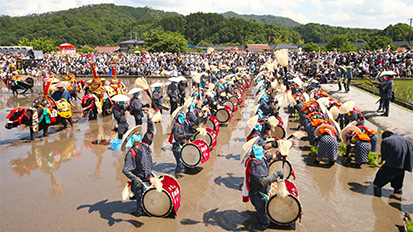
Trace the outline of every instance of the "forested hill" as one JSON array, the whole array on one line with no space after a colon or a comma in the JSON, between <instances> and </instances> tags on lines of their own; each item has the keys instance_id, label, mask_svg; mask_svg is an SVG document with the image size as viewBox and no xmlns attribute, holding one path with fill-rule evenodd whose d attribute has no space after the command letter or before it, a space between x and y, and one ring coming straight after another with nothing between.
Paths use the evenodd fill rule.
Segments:
<instances>
[{"instance_id":1,"label":"forested hill","mask_svg":"<svg viewBox=\"0 0 413 232\"><path fill-rule=\"evenodd\" d=\"M229 18L234 18L232 17L240 18L248 20L254 20L257 22L259 22L278 26L293 27L300 26L301 24L289 18L278 16L268 15L264 15L244 14L238 14L232 11L227 11L229 12L222 13L223 16Z\"/></svg>"},{"instance_id":2,"label":"forested hill","mask_svg":"<svg viewBox=\"0 0 413 232\"><path fill-rule=\"evenodd\" d=\"M69 43L76 45L89 45L94 46L99 45L116 44L119 42L130 38L130 29L137 32L136 27L142 24L149 24L160 19L171 16L179 15L178 13L155 10L148 7L137 8L126 6L119 6L112 4L101 4L97 5L89 5L62 11L31 15L19 17L4 16L0 17L0 45L16 45L24 36L30 40L34 38L46 37L55 40L56 44Z\"/></svg>"},{"instance_id":3,"label":"forested hill","mask_svg":"<svg viewBox=\"0 0 413 232\"><path fill-rule=\"evenodd\" d=\"M126 6L117 6L113 4L101 4L97 5L89 5L63 11L29 15L20 17L0 16L0 46L18 45L23 38L30 40L43 37L54 41L56 46L62 43L71 43L77 47L87 45L92 47L100 45L116 45L120 42L128 39L132 36L144 39L144 33L156 28L172 32L177 32L183 35L188 42L194 45L204 46L211 45L230 45L260 43L271 44L288 43L299 44L312 42L317 43L326 43L335 36L343 36L348 38L350 42L354 42L357 37L358 42L367 42L372 37L378 35L387 36L395 41L408 40L409 25L401 23L389 26L383 30L336 27L311 23L292 27L288 23L281 26L272 25L271 19L283 19L290 23L297 23L287 18L271 16L239 15L233 12L227 12L223 14L211 13L196 13L185 16L177 13L155 10L149 7L138 8ZM237 16L253 16L258 18L250 20L242 19ZM269 19L263 23L259 20Z\"/></svg>"},{"instance_id":4,"label":"forested hill","mask_svg":"<svg viewBox=\"0 0 413 232\"><path fill-rule=\"evenodd\" d=\"M286 43L299 43L301 38L297 32L289 28L255 22L237 18L228 19L222 15L214 13L197 13L184 16L181 15L162 19L159 23L166 31L177 32L185 36L185 37L191 44L203 46L209 43L214 44L241 44L244 39L244 44L251 43L267 43L271 44Z\"/></svg>"},{"instance_id":5,"label":"forested hill","mask_svg":"<svg viewBox=\"0 0 413 232\"><path fill-rule=\"evenodd\" d=\"M302 39L307 43L311 42L318 43L326 43L335 36L339 35L347 37L350 41L354 42L357 36L358 42L363 42L367 41L372 37L380 33L382 30L372 29L355 28L335 27L326 25L311 23L292 28L300 34Z\"/></svg>"}]
</instances>

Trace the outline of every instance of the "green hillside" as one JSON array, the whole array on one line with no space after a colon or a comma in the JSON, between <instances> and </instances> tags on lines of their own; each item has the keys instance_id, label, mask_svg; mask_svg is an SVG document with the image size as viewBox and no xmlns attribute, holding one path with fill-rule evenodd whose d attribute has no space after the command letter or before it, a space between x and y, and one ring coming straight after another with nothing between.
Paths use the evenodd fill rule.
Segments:
<instances>
[{"instance_id":1,"label":"green hillside","mask_svg":"<svg viewBox=\"0 0 413 232\"><path fill-rule=\"evenodd\" d=\"M177 32L185 36L185 37L191 44L203 46L208 44L241 44L244 38L244 44L249 43L267 43L271 44L284 43L298 43L301 38L297 32L290 28L282 27L236 18L227 18L220 14L212 13L196 13L185 16L180 15L172 17L165 18L159 21L159 25L168 31Z\"/></svg>"},{"instance_id":2,"label":"green hillside","mask_svg":"<svg viewBox=\"0 0 413 232\"><path fill-rule=\"evenodd\" d=\"M113 4L101 4L97 5L89 5L62 11L39 14L34 14L21 17L16 17L4 16L0 17L0 45L16 45L24 36L30 40L33 38L46 37L55 40L57 45L66 42L78 46L87 44L91 46L113 44L130 38L130 30L138 32L138 36L142 33L147 26L157 21L158 17L161 19L166 17L179 15L178 13L155 10L147 7L139 8L124 6L117 6Z\"/></svg>"},{"instance_id":3,"label":"green hillside","mask_svg":"<svg viewBox=\"0 0 413 232\"><path fill-rule=\"evenodd\" d=\"M301 24L289 18L278 16L268 15L264 15L244 14L238 14L232 11L227 11L229 12L222 13L223 16L229 18L234 18L232 17L240 18L248 20L252 20L258 22L279 26L292 27L300 26Z\"/></svg>"},{"instance_id":4,"label":"green hillside","mask_svg":"<svg viewBox=\"0 0 413 232\"><path fill-rule=\"evenodd\" d=\"M317 43L326 43L335 36L338 35L348 37L351 42L354 42L357 36L358 42L366 42L372 37L380 33L381 30L373 29L353 28L337 27L321 24L310 23L292 28L299 33L306 43L312 42Z\"/></svg>"}]
</instances>

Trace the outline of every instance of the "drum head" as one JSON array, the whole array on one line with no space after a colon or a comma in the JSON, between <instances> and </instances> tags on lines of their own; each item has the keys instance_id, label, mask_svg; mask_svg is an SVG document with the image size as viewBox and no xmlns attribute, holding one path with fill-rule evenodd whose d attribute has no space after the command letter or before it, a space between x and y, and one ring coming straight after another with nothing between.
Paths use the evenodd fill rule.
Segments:
<instances>
[{"instance_id":1,"label":"drum head","mask_svg":"<svg viewBox=\"0 0 413 232\"><path fill-rule=\"evenodd\" d=\"M274 173L282 168L283 162L282 160L275 160L277 161L272 161L269 165L269 174L270 174ZM292 166L291 164L287 159L284 164L284 168L286 172L285 173L284 179L288 179L292 174Z\"/></svg>"},{"instance_id":2,"label":"drum head","mask_svg":"<svg viewBox=\"0 0 413 232\"><path fill-rule=\"evenodd\" d=\"M275 195L270 198L266 204L266 210L267 214L271 220L276 224L284 226L289 225L293 223L298 219L301 214L302 209L300 201L293 195L290 194L285 197L279 197Z\"/></svg>"},{"instance_id":3,"label":"drum head","mask_svg":"<svg viewBox=\"0 0 413 232\"><path fill-rule=\"evenodd\" d=\"M148 215L156 217L164 217L168 215L171 211L173 207L171 197L170 199L169 193L164 190L163 188L162 192L157 192L155 187L151 187L145 191L142 197L142 205L144 210Z\"/></svg>"},{"instance_id":4,"label":"drum head","mask_svg":"<svg viewBox=\"0 0 413 232\"><path fill-rule=\"evenodd\" d=\"M194 136L195 139L193 140L200 140L204 141L211 149L212 143L212 136L208 133L205 135L201 135L200 132L196 132Z\"/></svg>"},{"instance_id":5,"label":"drum head","mask_svg":"<svg viewBox=\"0 0 413 232\"><path fill-rule=\"evenodd\" d=\"M225 123L229 121L230 117L230 115L228 111L222 108L222 109L217 110L216 115L216 117L220 123Z\"/></svg>"},{"instance_id":6,"label":"drum head","mask_svg":"<svg viewBox=\"0 0 413 232\"><path fill-rule=\"evenodd\" d=\"M210 128L211 130L216 131L215 129L215 125L213 121L211 120L213 119L208 118L207 122L206 123L206 128Z\"/></svg>"},{"instance_id":7,"label":"drum head","mask_svg":"<svg viewBox=\"0 0 413 232\"><path fill-rule=\"evenodd\" d=\"M282 126L278 125L273 129L271 129L271 136L273 137L277 137L275 138L281 139L285 138L286 134L285 130Z\"/></svg>"},{"instance_id":8,"label":"drum head","mask_svg":"<svg viewBox=\"0 0 413 232\"><path fill-rule=\"evenodd\" d=\"M234 104L230 101L226 101L226 103L225 101L223 105L226 106L228 106L234 113Z\"/></svg>"},{"instance_id":9,"label":"drum head","mask_svg":"<svg viewBox=\"0 0 413 232\"><path fill-rule=\"evenodd\" d=\"M231 95L230 100L232 100L238 104L239 104L239 100L237 96L232 96Z\"/></svg>"},{"instance_id":10,"label":"drum head","mask_svg":"<svg viewBox=\"0 0 413 232\"><path fill-rule=\"evenodd\" d=\"M184 145L181 150L181 159L184 165L188 167L194 167L200 163L202 158L200 149L196 146L196 145L189 143L185 145Z\"/></svg>"}]
</instances>

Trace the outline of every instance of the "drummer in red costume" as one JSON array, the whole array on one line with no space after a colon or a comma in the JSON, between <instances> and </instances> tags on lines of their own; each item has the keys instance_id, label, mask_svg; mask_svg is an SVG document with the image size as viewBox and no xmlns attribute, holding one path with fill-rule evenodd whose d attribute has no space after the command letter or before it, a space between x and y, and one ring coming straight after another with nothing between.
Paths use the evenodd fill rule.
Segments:
<instances>
[{"instance_id":1,"label":"drummer in red costume","mask_svg":"<svg viewBox=\"0 0 413 232\"><path fill-rule=\"evenodd\" d=\"M246 168L245 173L245 177L243 187L243 202L251 201L257 211L260 222L258 229L265 230L269 226L270 222L269 218L265 211L265 204L266 204L264 196L261 193L267 194L270 188L270 183L277 181L278 177L285 171L281 170L269 175L269 161L277 159L271 155L266 154L261 146L256 146L255 144L259 139L256 137L247 142L243 147L243 152L241 162Z\"/></svg>"},{"instance_id":2,"label":"drummer in red costume","mask_svg":"<svg viewBox=\"0 0 413 232\"><path fill-rule=\"evenodd\" d=\"M153 164L150 146L153 141L154 126L149 114L148 113L147 127L147 131L142 138L141 133L141 126L137 126L128 133L126 133L122 145L130 149L129 150L125 157L125 163L122 171L131 181L131 189L135 196L137 201L137 211L130 213L135 216L139 217L144 215L144 213L141 202L142 195L145 189L143 185L145 183L150 186L149 181L152 176Z\"/></svg>"}]
</instances>

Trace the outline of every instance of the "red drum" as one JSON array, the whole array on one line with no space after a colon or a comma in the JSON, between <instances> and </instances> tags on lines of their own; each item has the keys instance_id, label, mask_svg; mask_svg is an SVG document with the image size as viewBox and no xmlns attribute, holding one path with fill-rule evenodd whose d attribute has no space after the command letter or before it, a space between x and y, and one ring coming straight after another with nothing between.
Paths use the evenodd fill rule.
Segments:
<instances>
[{"instance_id":1,"label":"red drum","mask_svg":"<svg viewBox=\"0 0 413 232\"><path fill-rule=\"evenodd\" d=\"M278 124L275 128L272 128L271 131L271 137L276 137L278 139L282 139L286 137L286 131L284 127L282 122L280 120Z\"/></svg>"},{"instance_id":2,"label":"red drum","mask_svg":"<svg viewBox=\"0 0 413 232\"><path fill-rule=\"evenodd\" d=\"M153 185L146 189L142 196L141 202L144 210L148 215L156 217L165 217L169 215L173 208L176 214L180 206L180 192L181 192L179 183L177 182L175 178L169 175L160 175L159 178L163 185L162 188L162 192L157 192L155 186Z\"/></svg>"},{"instance_id":3,"label":"red drum","mask_svg":"<svg viewBox=\"0 0 413 232\"><path fill-rule=\"evenodd\" d=\"M217 118L211 115L210 115L206 123L206 127L214 131L215 131L216 135L218 135L219 131L219 122Z\"/></svg>"},{"instance_id":4,"label":"red drum","mask_svg":"<svg viewBox=\"0 0 413 232\"><path fill-rule=\"evenodd\" d=\"M266 204L266 212L271 221L279 225L286 226L292 224L301 217L302 213L302 206L298 195L298 191L296 187L292 182L288 180L284 180L286 185L286 187L289 193L286 197L280 197L276 195L271 196L270 197ZM273 191L273 187L270 191L270 195Z\"/></svg>"},{"instance_id":5,"label":"red drum","mask_svg":"<svg viewBox=\"0 0 413 232\"><path fill-rule=\"evenodd\" d=\"M283 168L283 160L274 160L276 161L272 161L269 165L269 172L270 174L274 173L282 168ZM284 179L288 179L293 173L293 171L291 163L287 160L285 160L284 166L285 172L286 170L285 174Z\"/></svg>"},{"instance_id":6,"label":"red drum","mask_svg":"<svg viewBox=\"0 0 413 232\"><path fill-rule=\"evenodd\" d=\"M208 159L209 161L210 154L210 150L208 144L201 140L195 140L195 141L185 144L181 149L180 157L184 165L191 168L197 166L200 162L205 163Z\"/></svg>"},{"instance_id":7,"label":"red drum","mask_svg":"<svg viewBox=\"0 0 413 232\"><path fill-rule=\"evenodd\" d=\"M232 100L238 104L240 104L239 101L239 97L235 95L234 95L230 97L230 100Z\"/></svg>"},{"instance_id":8,"label":"red drum","mask_svg":"<svg viewBox=\"0 0 413 232\"><path fill-rule=\"evenodd\" d=\"M231 100L228 100L222 105L227 106L233 111L231 112L234 112L238 111L238 105L235 101Z\"/></svg>"},{"instance_id":9,"label":"red drum","mask_svg":"<svg viewBox=\"0 0 413 232\"><path fill-rule=\"evenodd\" d=\"M251 83L250 79L246 78L245 77L245 82L246 82L248 89L251 85Z\"/></svg>"},{"instance_id":10,"label":"red drum","mask_svg":"<svg viewBox=\"0 0 413 232\"><path fill-rule=\"evenodd\" d=\"M209 147L211 149L213 149L217 144L217 136L215 132L211 129L210 128L206 128L207 134L205 135L201 135L200 132L196 132L194 135L195 140L201 140L205 142Z\"/></svg>"},{"instance_id":11,"label":"red drum","mask_svg":"<svg viewBox=\"0 0 413 232\"><path fill-rule=\"evenodd\" d=\"M243 102L242 97L238 97L238 105L241 105Z\"/></svg>"},{"instance_id":12,"label":"red drum","mask_svg":"<svg viewBox=\"0 0 413 232\"><path fill-rule=\"evenodd\" d=\"M219 123L225 123L229 121L231 121L232 117L232 111L230 107L226 106L223 107L225 108L221 108L217 110L216 115L217 120L218 118Z\"/></svg>"}]
</instances>

